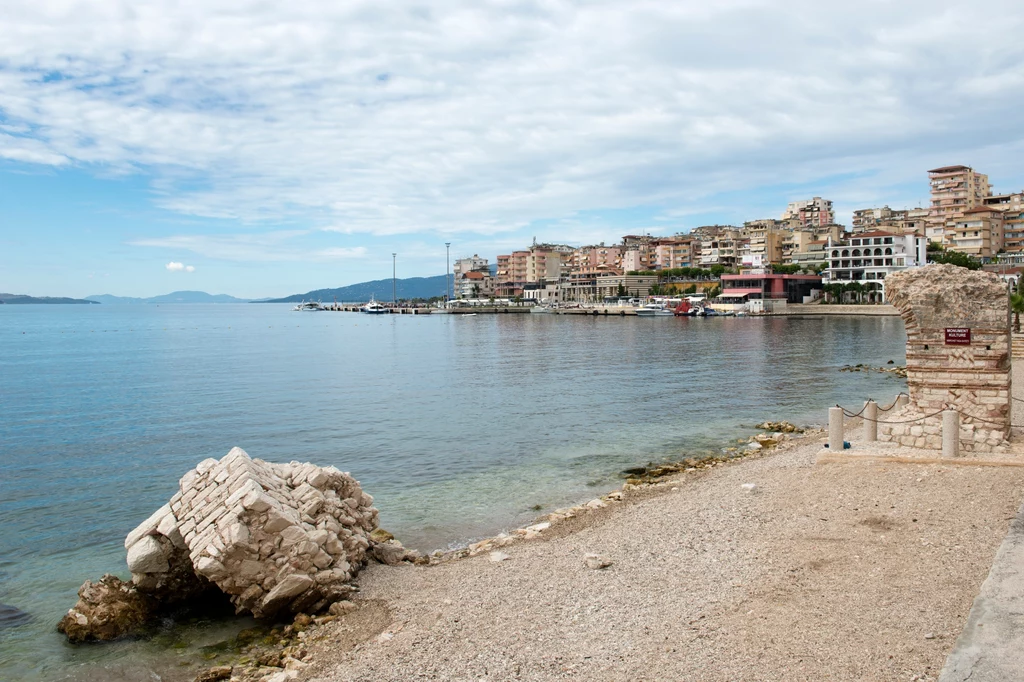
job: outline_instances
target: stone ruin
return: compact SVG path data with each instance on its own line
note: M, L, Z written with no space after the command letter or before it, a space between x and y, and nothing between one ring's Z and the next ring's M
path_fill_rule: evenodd
M899 311L905 323L907 338L906 360L909 404L899 411L879 415L878 439L911 447L937 449L942 447L941 414L934 414L948 408L960 411L960 449L969 452L997 452L1006 449L1011 417L1010 316L1007 285L996 275L945 264L933 264L892 274L885 279L886 297ZM883 422L912 422L901 424L887 424Z
M114 638L131 631L168 606L192 599L217 588L229 598L237 611L266 619L303 612L317 613L355 590L349 583L371 552L393 564L407 553L397 542L377 549L371 536L379 521L372 499L348 473L307 463L274 464L251 458L237 446L220 460L205 459L181 479L178 493L125 538L131 580L130 584L110 575L95 583L87 581L79 592L80 599L57 627L73 641Z

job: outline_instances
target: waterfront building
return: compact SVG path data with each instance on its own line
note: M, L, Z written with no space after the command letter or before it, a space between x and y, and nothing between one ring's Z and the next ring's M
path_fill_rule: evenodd
M934 237L941 231L943 236L942 243L951 245L947 233L966 211L983 205L985 198L992 195L991 188L987 175L976 172L971 166L955 165L928 170L931 196L928 217L929 227L932 234L925 235L934 241Z
M987 206L979 206L964 211L962 216L953 223L952 228L946 227L946 244L948 249L971 255L986 262L1004 248L1004 237L1003 212L995 207Z
M495 296L496 292L495 285L495 279L487 272L477 270L473 270L462 274L457 277L455 281L456 291L456 297L460 299L470 299L489 298Z
M510 298L522 295L527 284L533 284L550 282L557 283L564 272L571 267L573 248L565 245L539 244L535 240L528 250L514 251L511 255L498 255L497 281L495 287L496 293L499 297Z
M783 220L796 219L801 226L822 226L834 223L835 219L832 202L817 196L809 200L789 203L782 216Z
M799 303L810 302L819 297L822 289L822 276L801 274L795 275L787 275L764 272L741 271L741 274L723 274L721 278L722 290L721 297L739 302L755 300L778 300L790 303Z
M847 241L829 242L826 247L828 254L828 266L823 274L825 283L838 283L858 282L863 285L869 301L884 302L884 279L894 272L925 265L927 261L927 241L923 235L915 234L899 235L883 230L852 235Z
M565 302L596 303L608 297L622 296L637 297L646 297L658 282L658 277L654 275L630 275L607 268L599 268L588 271L576 271L569 273L560 285L560 300Z
M471 257L457 259L454 263L452 271L455 277L456 282L465 274L469 272L489 272L489 264L487 259L475 254Z

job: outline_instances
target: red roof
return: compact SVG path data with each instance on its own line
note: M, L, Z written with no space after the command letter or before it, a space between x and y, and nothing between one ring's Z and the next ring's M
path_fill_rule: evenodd
M480 272L472 271L464 274L464 279L479 279L481 280L485 278L485 275Z

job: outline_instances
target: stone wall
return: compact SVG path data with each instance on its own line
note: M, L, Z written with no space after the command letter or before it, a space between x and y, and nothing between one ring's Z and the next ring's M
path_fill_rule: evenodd
M880 416L879 439L913 447L937 449L941 447L941 410L956 409L961 413L961 450L989 452L1005 449L1009 431L1011 410L1010 337L1010 314L1007 288L997 275L943 264L935 264L893 274L886 279L887 298L899 311L905 323L907 336L907 371L909 404L902 410ZM946 329L970 328L970 345L946 344ZM888 425L884 422L912 422Z
M177 494L129 534L124 542L133 582L124 584L112 575L82 586L79 601L58 626L74 641L118 637L170 605L195 598L216 587L227 595L239 613L250 613L259 619L300 612L317 613L352 592L351 579L366 561L379 516L371 498L351 476L335 468L303 463L275 464L252 458L236 447L220 460L206 459L181 478ZM396 542L376 551L396 560L404 560L408 552Z

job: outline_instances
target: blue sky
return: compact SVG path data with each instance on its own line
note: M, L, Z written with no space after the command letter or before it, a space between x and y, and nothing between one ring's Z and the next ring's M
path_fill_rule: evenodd
M1024 150L1024 12L1017 2L866 1L858 3L748 0L572 3L559 1L274 3L216 0L93 1L17 0L0 4L0 291L41 295L154 295L185 288L250 297L278 296L390 276L394 252L399 277L442 274L449 241L452 259L478 253L490 259L538 240L575 244L614 242L627 233L671 234L702 225L780 216L787 202L817 195L834 200L841 222L856 208L885 204L902 209L927 200L927 168L963 162L989 174L998 192L1024 189L1020 159Z

